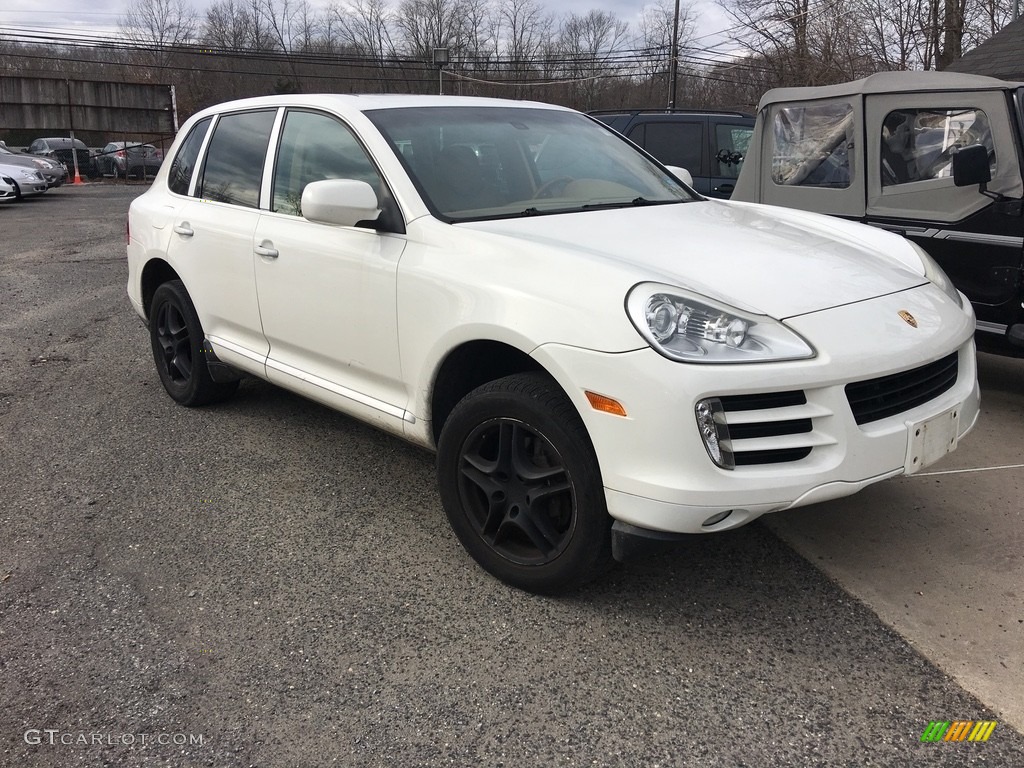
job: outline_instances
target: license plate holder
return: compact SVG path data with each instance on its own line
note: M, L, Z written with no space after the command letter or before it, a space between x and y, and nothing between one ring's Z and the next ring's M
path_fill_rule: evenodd
M959 432L959 419L961 406L957 405L931 418L918 422L908 422L908 444L904 469L905 474L913 474L941 459L957 448Z

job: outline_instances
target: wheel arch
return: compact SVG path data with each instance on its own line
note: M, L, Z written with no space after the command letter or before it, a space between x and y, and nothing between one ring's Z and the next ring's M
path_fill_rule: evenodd
M180 280L179 274L164 260L157 257L147 262L143 269L140 282L142 305L148 323L150 308L153 297L160 285L173 280Z
M440 364L432 386L430 413L433 443L437 445L444 424L459 401L473 390L491 381L517 373L538 372L546 374L555 382L555 378L538 362L524 351L507 343L491 340L475 340L465 342L451 350Z

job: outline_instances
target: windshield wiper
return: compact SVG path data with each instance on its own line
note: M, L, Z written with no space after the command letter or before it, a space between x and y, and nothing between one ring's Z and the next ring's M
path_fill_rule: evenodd
M688 200L677 199L657 200L650 200L641 196L632 200L631 203L634 206L639 206L662 205L687 202L691 202Z
M598 203L590 203L582 205L581 209L588 210L617 208L646 206L668 204L685 201L675 199L669 200L649 200L641 196L628 201L624 200L612 202Z

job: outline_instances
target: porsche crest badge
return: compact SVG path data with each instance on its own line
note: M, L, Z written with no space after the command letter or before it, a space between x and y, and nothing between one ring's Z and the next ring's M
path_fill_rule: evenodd
M905 310L900 310L898 314L909 325L914 328L918 328L918 323L915 317L909 312Z

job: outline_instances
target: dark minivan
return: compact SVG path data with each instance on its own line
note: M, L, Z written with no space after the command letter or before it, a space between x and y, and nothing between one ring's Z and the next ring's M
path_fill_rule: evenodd
M635 109L631 110L597 110L589 114L625 136L665 164L685 168L692 176L694 188L703 195L718 198L729 198L733 192L753 130L755 119L753 115L741 112L681 110Z

